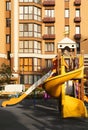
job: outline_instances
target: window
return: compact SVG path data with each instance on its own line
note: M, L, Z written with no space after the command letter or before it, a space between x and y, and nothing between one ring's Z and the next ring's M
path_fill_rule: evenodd
M40 3L42 1L40 0L19 0L19 2L31 2Z
M77 42L77 52L80 53L80 42Z
M6 35L6 42L7 44L11 42L11 36L10 35Z
M19 32L20 37L36 37L40 38L41 36L41 25L35 24L20 24L19 28L20 34Z
M64 33L66 34L69 34L70 32L69 25L68 25L66 26L65 27Z
M55 34L55 30L54 26L47 26L49 27L45 27L45 34Z
M19 61L20 72L22 73L25 72L38 71L42 70L41 69L41 59L37 58L20 58Z
M23 2L25 0L19 0L19 2Z
M55 17L54 12L54 10L45 10L45 17Z
M33 75L28 75L28 82L29 84L33 84Z
M6 10L9 11L11 10L11 2L7 1L6 4Z
M80 34L80 26L76 26L76 34Z
M34 71L40 71L41 67L41 60L37 58L34 58L33 63L34 61Z
M41 52L41 43L37 41L34 41L34 53L36 53L40 54Z
M19 0L19 2L33 2L35 0Z
M41 0L34 0L35 3L41 3Z
M52 60L51 59L47 59L45 60L46 68L48 67L48 68L52 67Z
M45 43L45 51L51 52L54 51L54 43Z
M19 18L20 20L23 19L27 19L25 20L31 19L39 21L41 21L41 9L37 7L33 6L20 6L19 9Z
M65 18L69 18L69 9L65 9Z
M22 53L33 53L40 54L41 52L41 42L37 41L20 41L19 44L19 52Z
M80 9L76 9L76 17L80 17Z
M39 80L41 77L41 75L30 75L26 74L25 76L24 74L24 84L32 84ZM23 80L20 80L20 84L21 82Z
M41 77L41 75L33 75L34 77L34 82L38 81Z
M20 6L19 9L20 14L19 15L19 19L23 19L23 6Z
M32 63L33 59L31 58L20 58L19 63L20 68L20 72L23 72L21 73L28 71L32 71L33 70Z
M41 9L37 7L34 7L33 12L35 12L31 15L33 15L33 19L39 21L41 21Z
M11 27L11 19L10 18L6 18L6 27Z

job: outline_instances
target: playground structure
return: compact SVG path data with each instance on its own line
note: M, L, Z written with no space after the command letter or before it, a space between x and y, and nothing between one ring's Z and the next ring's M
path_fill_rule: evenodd
M25 98L35 89L40 85L44 86L43 87L49 95L58 99L59 101L60 99L60 107L62 115L63 118L68 117L87 117L87 110L84 104L84 87L83 83L84 75L84 65L83 54L78 55L76 54L76 50L75 48L74 54L73 56L71 51L70 53L64 51L64 53L63 53L59 50L58 49L58 54L53 61L53 68L46 74L40 79L36 82L25 92L19 97L17 98L12 98L9 100L5 100L7 101L2 102L2 107L6 107L8 105L14 105L20 102ZM73 94L73 95L66 92L66 88L68 91L70 88L70 93L72 92ZM74 90L71 91L71 89L72 89ZM70 85L69 83L70 81ZM74 45L75 47L75 44Z
M64 67L67 67L66 63L65 63L63 55L61 58L61 74L47 79L44 83L43 86L44 88L47 92L48 93L53 97L57 98L59 97L61 101L61 109L62 117L87 117L87 110L84 104L84 92L83 88L84 90L83 82L84 74L83 69L84 71L83 60L83 55L80 55L78 59L79 59L79 67L71 71L67 72L66 73L66 68ZM67 94L66 93L66 87L74 87L73 96L71 94L71 96ZM75 84L76 82L77 84L79 80L81 82L76 86L66 86L66 82L68 82L71 81ZM77 94L76 92L77 90Z
M82 93L79 99L74 97L69 96L65 94L65 82L66 82L72 79L73 80L79 79L83 79L84 75L83 70L84 69L83 62L83 57L81 54L79 57L79 67L77 69L67 72L65 72L65 67L67 66L66 64L63 56L61 56L61 74L54 76L53 76L56 72L55 68L51 71L50 71L46 74L40 79L36 82L25 92L24 93L24 94L17 98L12 98L9 100L2 102L2 106L5 107L7 106L5 105L12 105L16 104L20 102L25 98L37 87L42 84L44 89L45 89L47 93L53 97L58 98L61 96L61 106L63 106L62 109L63 117L86 117L87 115L86 107L85 106L83 102L83 98L82 95L83 97Z

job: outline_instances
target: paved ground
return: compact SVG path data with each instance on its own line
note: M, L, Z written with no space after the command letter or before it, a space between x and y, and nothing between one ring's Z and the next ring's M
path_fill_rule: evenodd
M45 101L43 100L36 100L36 102L33 101L35 100L26 99L25 100L21 102L21 103L14 106L9 106L5 108L1 107L0 108L0 130L76 130L74 129L81 130L87 130L88 128L88 119L78 118L74 118L60 119L58 115L59 115L57 109L56 105L57 103L55 99L54 101L50 100Z

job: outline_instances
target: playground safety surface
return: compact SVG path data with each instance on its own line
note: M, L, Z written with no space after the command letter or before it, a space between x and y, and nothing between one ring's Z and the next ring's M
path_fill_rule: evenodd
M59 117L59 113L57 107L57 103L56 99L50 99L46 100L42 99L25 99L20 103L14 106L8 106L4 108L5 107L0 107L0 130L76 130L74 129L81 130L87 130L88 128L88 118L67 118L63 119ZM0 102L2 102L2 99L0 99Z

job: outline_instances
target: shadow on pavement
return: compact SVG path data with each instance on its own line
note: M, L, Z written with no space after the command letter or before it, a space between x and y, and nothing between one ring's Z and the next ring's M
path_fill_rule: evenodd
M20 123L15 115L14 115L10 112L5 109L5 110L2 108L0 108L0 130L29 130L25 128L27 127L24 127L24 125Z
M56 106L57 104L56 100L46 100L48 101L40 100L35 100L35 101L28 99L27 99L22 102L21 103L21 109L23 109L23 114L30 119L31 119L33 120L33 124L32 124L36 129L37 130L37 129L40 130L54 130L52 129L57 130L75 130L73 129L82 130L87 130L88 128L88 118L65 118L63 119L59 118L59 113ZM29 113L25 113L24 110L28 110L30 111Z
M59 113L57 107L57 100L55 99L43 100L45 99L26 99L24 100L18 104L13 106L8 106L5 108L0 107L0 129L3 130L76 130L74 129L81 130L87 130L88 128L88 118L65 118L63 119L59 117Z

